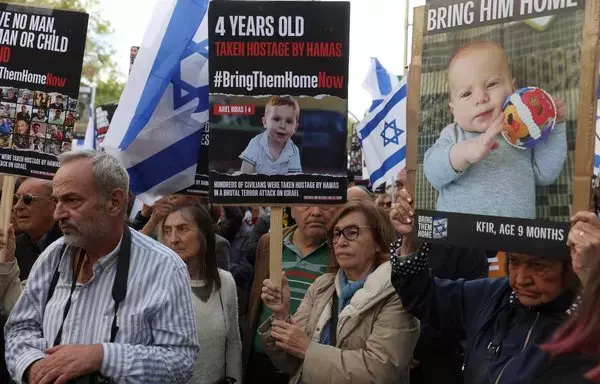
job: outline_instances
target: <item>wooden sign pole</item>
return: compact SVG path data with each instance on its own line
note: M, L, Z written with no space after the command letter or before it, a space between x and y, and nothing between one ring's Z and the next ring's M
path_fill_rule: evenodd
M575 157L573 187L572 213L589 210L591 203L591 182L593 171L595 151L595 130L597 115L596 105L597 101L597 92L598 74L597 67L600 56L599 40L600 36L600 2L594 1L586 1L585 6L583 40L581 50L581 66L580 77L581 85L579 91L579 102L577 114L577 129L575 149Z
M13 201L15 184L16 177L12 175L4 175L3 177L2 196L0 200L0 229L4 234L4 238L6 242L7 240L6 232L10 224L13 205ZM0 260L6 260L6 248L0 249Z
M410 68L408 77L407 116L407 153L406 161L407 177L407 183L406 187L411 196L416 196L416 183L417 161L418 139L418 133L420 109L420 90L422 63L422 49L423 35L425 20L425 7L422 6L414 8L413 19L413 29ZM405 239L407 248L410 248L414 239L410 236Z
M282 254L283 232L283 208L279 207L272 207L270 217L270 232L269 273L269 279L277 285L281 286L282 268Z

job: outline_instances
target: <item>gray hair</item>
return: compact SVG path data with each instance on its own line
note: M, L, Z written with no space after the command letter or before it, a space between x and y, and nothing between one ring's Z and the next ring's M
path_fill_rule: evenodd
M129 187L129 177L127 171L119 161L114 157L104 152L98 152L94 150L85 149L66 152L60 155L58 159L61 165L80 159L89 159L92 163L92 172L97 190L104 199L108 198L109 194L116 189L122 189L125 193L125 195L128 199Z

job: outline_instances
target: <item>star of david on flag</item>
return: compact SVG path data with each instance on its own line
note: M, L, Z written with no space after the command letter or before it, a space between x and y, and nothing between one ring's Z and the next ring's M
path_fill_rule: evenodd
M399 138L404 131L396 127L396 120L394 119L389 123L385 122L383 131L381 132L381 136L383 139L384 147L391 143L398 145L400 145Z
M204 126L208 119L208 41L207 12L209 0L159 0L155 9L108 132L103 142L103 148L121 161L129 173L131 191L144 203L151 204L162 196L180 191L193 185L199 156L200 144Z
M376 108L372 111L356 126L357 134L361 142L363 156L372 186L376 188L384 182L392 182L396 174L405 167L406 153L406 111L407 85L404 79L383 100Z

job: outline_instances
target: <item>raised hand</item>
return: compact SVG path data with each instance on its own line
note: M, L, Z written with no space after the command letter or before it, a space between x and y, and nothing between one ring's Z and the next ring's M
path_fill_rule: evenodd
M497 137L505 127L505 118L504 114L500 114L490 125L485 132L474 138L460 142L452 146L450 152L450 161L453 169L459 172L463 172L472 164L479 162L489 154L493 150L497 149L499 145Z
M570 220L573 224L568 236L567 246L570 246L573 269L580 279L584 284L594 264L600 262L600 222L594 213L582 211L575 214Z

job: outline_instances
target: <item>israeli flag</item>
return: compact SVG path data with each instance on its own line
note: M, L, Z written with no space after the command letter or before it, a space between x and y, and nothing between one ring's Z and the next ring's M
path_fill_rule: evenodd
M370 68L366 78L363 83L363 87L371 94L373 102L369 110L369 112L373 111L394 88L397 87L400 81L395 75L388 72L381 64L377 58L371 58Z
M357 126L357 135L361 141L363 158L365 162L373 190L383 183L393 181L396 174L405 167L406 157L406 119L407 85L405 80L399 82L377 107L370 112Z
M102 144L105 151L117 157L129 171L131 191L144 203L151 204L162 196L180 191L193 185L199 156L200 143L204 125L208 120L208 41L207 12L209 0L160 0L157 4L110 126Z

